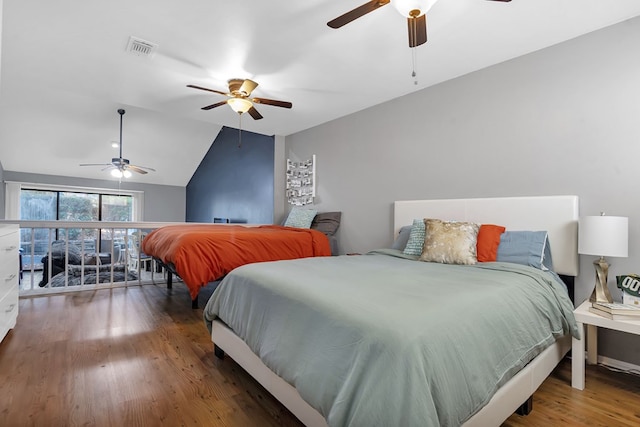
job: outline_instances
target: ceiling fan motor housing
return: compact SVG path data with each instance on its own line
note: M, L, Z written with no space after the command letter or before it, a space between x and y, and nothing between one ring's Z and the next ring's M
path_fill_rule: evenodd
M228 87L230 92L235 95L236 94L241 94L240 89L244 81L244 79L230 79L228 82Z

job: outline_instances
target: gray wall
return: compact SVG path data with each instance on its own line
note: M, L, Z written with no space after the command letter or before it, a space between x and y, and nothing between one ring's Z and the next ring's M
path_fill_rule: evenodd
M610 284L614 298L621 298L614 284L614 275L640 271L640 202L636 164L640 149L640 56L637 51L640 38L640 17L599 31L441 84L287 137L285 156L303 158L317 154L317 209L343 211L340 239L343 252L361 252L389 245L392 239L392 201L415 199L577 194L580 198L581 215L595 215L601 212L630 217L629 257L611 259ZM640 337L623 336L624 341L603 333L600 354L640 365ZM593 257L581 256L580 274L577 279L576 298L578 302L587 298L595 281Z
M146 184L140 184L123 180L119 188L117 180L98 180L57 176L16 172L4 171L4 180L11 181L48 184L53 185L66 185L83 187L116 189L144 191L144 221L167 222L185 222L185 215L186 194L184 187ZM4 204L4 194L1 200ZM1 212L4 216L4 206Z
M242 142L239 148L239 129L223 127L186 187L186 220L190 222L213 222L213 217L228 218L234 222L257 223L273 224L274 204L274 137L250 132L242 131Z
M5 187L3 183L4 183L4 169L3 169L1 161L0 162L0 219L5 219Z

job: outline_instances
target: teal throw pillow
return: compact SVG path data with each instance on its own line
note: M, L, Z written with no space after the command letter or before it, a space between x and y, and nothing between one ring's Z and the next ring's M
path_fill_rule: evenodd
M423 219L414 219L413 222L408 240L403 252L406 255L421 256L425 240L425 224Z
M284 226L290 227L303 228L310 228L313 220L317 213L317 210L309 209L303 209L294 207L290 212L285 222Z

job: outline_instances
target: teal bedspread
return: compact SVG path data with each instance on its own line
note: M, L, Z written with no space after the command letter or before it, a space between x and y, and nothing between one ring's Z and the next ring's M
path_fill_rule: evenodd
M269 368L295 387L303 398L326 418L329 426L458 426L488 403L495 391L559 336L578 333L569 298L563 285L551 274L530 267L506 263L484 263L473 266L459 266L420 262L390 249L359 256L328 257L252 264L237 268L222 281L205 307L204 318L210 330L212 320L219 318L247 343Z

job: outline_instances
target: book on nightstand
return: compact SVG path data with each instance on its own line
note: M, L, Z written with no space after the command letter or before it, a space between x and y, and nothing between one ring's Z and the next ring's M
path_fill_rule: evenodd
M640 320L640 306L627 305L618 303L609 303L593 302L591 307L589 307L589 311L591 312L613 320Z

